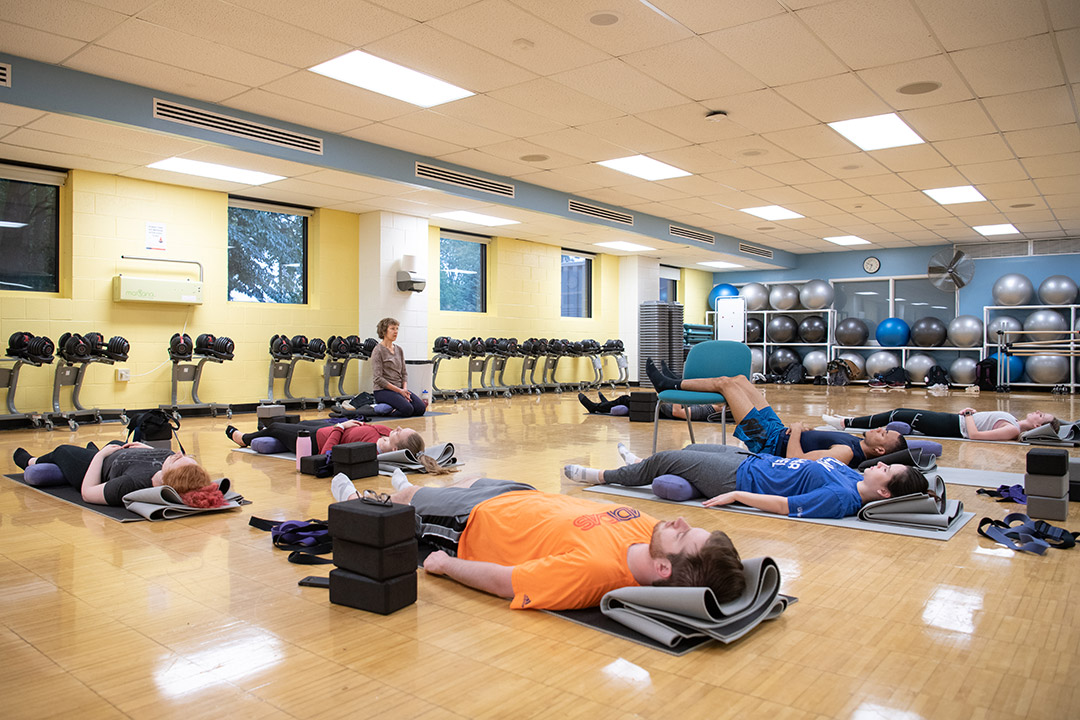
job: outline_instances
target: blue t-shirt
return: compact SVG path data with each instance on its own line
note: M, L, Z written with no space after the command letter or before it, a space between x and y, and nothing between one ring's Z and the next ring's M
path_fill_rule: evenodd
M838 460L830 457L814 460L799 458L784 458L768 455L749 456L739 467L736 476L736 490L788 497L789 517L840 518L857 514L862 504L857 485L863 476Z

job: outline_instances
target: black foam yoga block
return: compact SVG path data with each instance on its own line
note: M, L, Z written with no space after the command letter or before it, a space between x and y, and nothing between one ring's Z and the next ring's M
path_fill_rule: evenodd
M1031 474L1059 476L1069 474L1069 456L1068 451L1062 448L1034 448L1028 451L1026 458L1026 471Z
M655 403L657 400L657 393L650 391L634 391L630 393L630 398L631 402L646 402Z
M654 412L657 404L656 402L647 403L635 401L630 401L629 406L630 412L646 412L650 413Z
M307 456L301 458L301 473L308 475L317 475L320 470L326 467L329 463L324 453Z
M632 422L646 422L650 423L654 421L654 411L651 410L646 412L637 411L639 412L631 411L629 414L629 420Z
M417 598L417 579L415 569L410 573L383 581L378 581L350 571L338 568L330 572L329 598L332 603L386 615L414 603Z
M372 477L379 474L379 462L376 460L357 463L340 463L335 460L333 464L335 473L342 473L352 480L363 478Z
M335 445L332 449L332 459L335 464L353 464L366 462L376 460L378 453L376 443L360 442L353 442L351 443L343 443Z
M338 567L375 580L381 581L416 571L418 564L418 544L415 538L383 548L379 548L336 538L333 544L333 562Z
M361 499L331 504L328 509L328 524L330 537L383 549L415 538L415 510L411 505L399 504L385 505L364 503Z

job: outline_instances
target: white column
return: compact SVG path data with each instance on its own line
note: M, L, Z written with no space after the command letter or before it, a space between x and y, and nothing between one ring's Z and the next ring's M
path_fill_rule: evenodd
M638 353L639 349L638 332L639 304L646 301L656 301L659 297L659 263L657 259L640 256L622 256L619 261L619 338L623 340L627 357L629 361L629 374L631 382L638 380Z

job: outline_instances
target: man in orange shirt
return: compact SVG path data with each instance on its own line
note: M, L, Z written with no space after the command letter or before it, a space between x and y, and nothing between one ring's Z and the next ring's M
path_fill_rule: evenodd
M391 496L394 502L412 504L416 510L418 539L438 547L423 563L426 571L511 600L512 609L570 609L597 606L604 594L619 587L642 585L710 586L721 603L739 597L745 585L741 561L727 534L692 527L682 518L662 523L630 507L540 492L528 484L480 478L441 488L406 486ZM355 497L353 485L343 476L334 480L334 497L342 501Z

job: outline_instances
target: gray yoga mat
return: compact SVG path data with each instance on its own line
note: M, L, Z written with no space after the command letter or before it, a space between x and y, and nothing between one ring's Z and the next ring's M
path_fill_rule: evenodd
M269 454L259 453L249 447L242 448L238 447L231 451L255 455L261 457L268 457L286 460L295 463L296 459L295 453L291 452L271 453Z
M974 517L974 513L965 511L944 531L916 529L882 523L871 523L859 520L855 517L836 519L812 518L798 518L769 513L752 508L724 506L711 509L744 514L786 520L915 537L946 541L950 539L969 521ZM651 485L631 487L627 486L600 485L584 488L587 492L642 499L665 503L701 508L702 499L690 500L681 502L662 499L652 493Z
M128 522L145 521L145 518L123 507L118 507L88 503L82 499L81 492L66 484L61 486L39 487L28 485L24 482L23 474L8 474L4 476L23 486L43 494L82 508L119 522Z
M918 433L913 433L909 436L914 439L922 439L938 441L949 441L972 442L1025 446L1029 447L1037 443L1015 441L993 440L981 440L959 437L944 437L925 435ZM863 429L846 428L839 431L851 434L861 435L867 431ZM814 427L815 430L838 431L837 428L826 425ZM1071 447L1072 443L1053 443L1049 446L1062 447Z
M996 488L1001 485L1024 485L1024 473L1016 473L998 472L965 468L938 467L934 470L947 484L966 485L964 486Z

